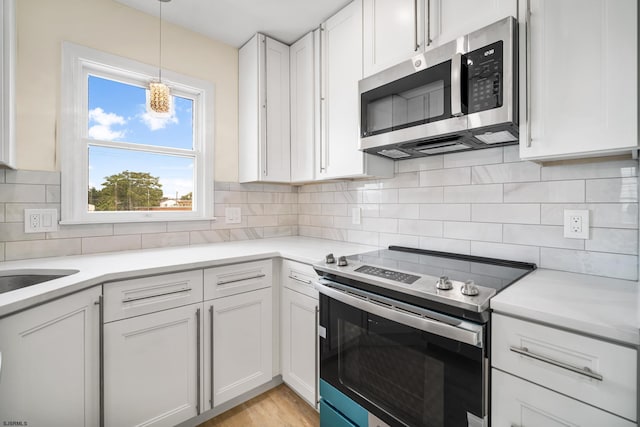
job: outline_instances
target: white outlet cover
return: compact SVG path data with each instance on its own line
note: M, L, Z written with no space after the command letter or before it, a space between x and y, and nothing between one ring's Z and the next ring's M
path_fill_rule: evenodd
M361 224L361 208L357 207L353 207L355 208L352 208L352 224Z
M589 210L564 210L564 238L583 239L589 239ZM580 219L581 227L581 231L574 231L572 225L572 218L579 217Z
M241 223L241 208L239 207L229 207L225 208L225 223L230 224L234 224Z
M51 232L58 230L58 214L57 209L24 209L24 229L25 233Z

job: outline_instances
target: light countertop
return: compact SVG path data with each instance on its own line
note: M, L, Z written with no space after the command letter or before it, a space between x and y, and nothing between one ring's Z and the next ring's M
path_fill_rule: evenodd
M506 289L491 300L490 306L496 312L520 317L634 346L640 345L640 286L637 282L544 269L538 269Z
M89 255L34 259L0 263L0 275L7 275L16 270L28 269L57 270L79 270L75 274L10 292L0 294L0 317L46 301L106 282L144 275L161 274L174 271L195 269L275 257L281 257L309 264L320 261L328 253L333 252L335 256L356 254L377 249L376 247L305 237L283 237L211 244L174 248L151 249Z

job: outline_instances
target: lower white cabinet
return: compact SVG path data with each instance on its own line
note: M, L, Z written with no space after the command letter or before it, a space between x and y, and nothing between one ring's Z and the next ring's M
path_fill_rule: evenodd
M95 426L99 424L99 308L98 303L102 288L98 286L0 319L0 422L19 422L31 426Z
M216 299L211 301L205 301L206 319L204 329L205 337L204 341L206 365L204 371L205 396L206 408L215 407L272 380L272 288L266 288Z
M199 414L199 399L201 395L200 368L201 361L200 330L202 304L198 303L104 324L105 416L105 425L114 427L137 426L173 426Z
M632 427L637 425L632 422L537 385L498 370L492 369L492 427Z

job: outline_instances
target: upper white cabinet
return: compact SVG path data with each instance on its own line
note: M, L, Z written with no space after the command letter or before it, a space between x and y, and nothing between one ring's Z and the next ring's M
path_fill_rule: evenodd
M98 286L10 316L0 319L0 413L3 421L23 421L34 426L60 425L77 426L99 426L99 399L100 393L99 372L99 306L98 304L102 288Z
M265 181L270 182L290 182L290 133L289 94L289 47L261 34L257 34L239 50L239 182Z
M316 156L319 160L319 172L315 179L330 179L373 176L384 177L393 175L393 161L377 156L368 155L358 150L359 136L359 105L358 82L363 77L362 66L362 0L355 0L321 25L320 49L321 77L320 83L321 117L320 141L317 145Z
M363 66L365 78L425 51L443 44L508 16L517 16L517 0L363 0Z
M0 166L15 167L15 69L16 47L15 24L15 0L0 0L0 49L2 49L0 53L0 126Z
M638 148L637 71L637 0L593 0L586 2L579 0L545 1L541 0L520 1L520 49L520 158L545 160L606 155L629 152ZM529 2L530 13L526 10Z

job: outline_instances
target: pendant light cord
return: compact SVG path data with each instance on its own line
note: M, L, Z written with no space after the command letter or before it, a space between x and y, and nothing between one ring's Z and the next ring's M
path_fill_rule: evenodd
M162 17L162 5L163 1L162 0L158 0L160 4L159 15L159 21L160 19L159 26L159 81L161 84L162 80L162 76L161 78L162 70Z

